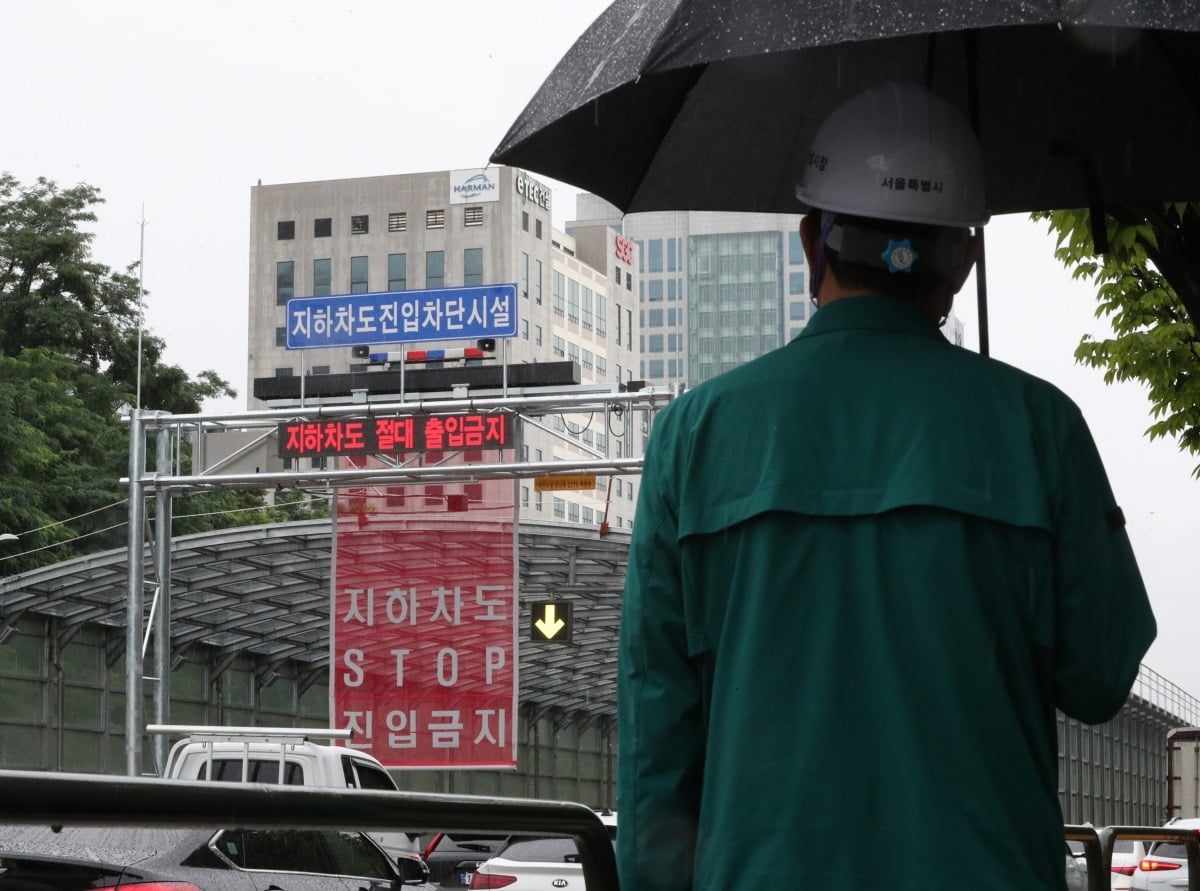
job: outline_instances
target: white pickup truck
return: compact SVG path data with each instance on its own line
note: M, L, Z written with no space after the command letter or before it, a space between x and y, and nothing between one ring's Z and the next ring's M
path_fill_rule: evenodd
M163 775L173 779L242 782L376 790L397 790L396 784L382 764L370 754L347 747L326 744L331 741L350 739L350 730L152 724L147 727L148 733L179 737L168 753ZM390 856L421 859L416 838L407 832L370 832Z

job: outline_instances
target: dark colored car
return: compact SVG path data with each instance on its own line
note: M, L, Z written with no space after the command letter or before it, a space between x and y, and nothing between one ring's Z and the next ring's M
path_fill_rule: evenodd
M139 828L117 827L66 827L58 831L44 826L0 826L0 891L79 891L120 887L124 891L384 891L426 888L427 870L419 857L392 859L366 834L354 831Z
M479 864L519 837L508 833L490 833L458 831L436 833L424 850L424 860L429 868L429 881L444 888L465 888L469 886L473 875Z

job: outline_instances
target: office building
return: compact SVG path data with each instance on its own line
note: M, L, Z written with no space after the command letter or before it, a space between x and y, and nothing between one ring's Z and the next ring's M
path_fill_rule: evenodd
M634 243L639 262L636 272L641 326L641 377L651 384L693 386L786 343L802 329L814 309L808 291L808 272L798 234L800 215L752 213L656 212L621 215L614 206L595 196L581 193L576 201L577 219L566 227L576 238L582 256L591 258L593 248L598 252L605 240L597 234L610 227Z
M638 377L637 252L615 231L604 236L599 267L578 257L573 238L552 228L552 189L521 170L502 167L257 186L251 189L251 221L248 392L254 394L257 380L299 377L311 394L320 390L316 378L372 369L349 348L288 349L287 303L291 299L515 283L517 287L516 335L498 341L490 357L404 364L411 369L487 363L514 365L571 361L577 364L579 385L624 385ZM589 456L630 457L641 455L641 429L615 427L588 416L557 415L541 425L523 424L522 461L580 460ZM542 493L524 479L520 491L523 518L629 529L636 497L637 476L599 478L596 491ZM447 340L387 345L388 352L425 350L477 348L475 340ZM271 402L250 396L248 408L266 408Z

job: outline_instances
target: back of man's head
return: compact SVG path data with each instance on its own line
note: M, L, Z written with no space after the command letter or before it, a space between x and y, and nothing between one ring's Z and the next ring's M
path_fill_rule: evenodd
M907 297L942 283L955 284L965 272L969 229L987 222L982 155L977 138L964 116L946 101L918 85L890 82L866 91L833 110L815 136L796 193L803 205L820 212L821 252L842 285ZM824 270L817 268L812 271L818 279Z

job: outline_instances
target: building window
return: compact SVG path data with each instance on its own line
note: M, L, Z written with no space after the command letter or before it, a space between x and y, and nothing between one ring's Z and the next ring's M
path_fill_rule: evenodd
M329 296L331 293L331 259L327 258L314 260L313 271L313 296Z
M351 257L350 294L364 293L368 293L368 258L364 256Z
M606 358L598 355L596 358L596 369L597 377L602 380L605 379L607 373L606 364Z
M541 346L543 343L543 330L541 325L536 325L534 331L535 338L534 342L536 346Z
M543 238L543 222L539 219L535 221L535 236L538 240Z
M439 209L435 210L426 210L426 229L443 229L445 226L445 213L444 209Z
M295 237L295 220L278 221L277 226L277 240L293 240Z
M559 519L563 519L565 515L566 504L565 499L556 497L553 500L553 516Z
M312 370L308 373L313 376L328 375L331 373L329 365L317 365L312 367Z
M805 263L805 257L800 236L798 231L793 230L788 232L788 258L789 264L796 265Z
M406 254L402 253L388 254L388 285L386 289L390 292L406 290Z
M332 234L332 218L318 218L314 220L314 237L330 237Z
M584 330L592 330L593 326L593 292L591 288L584 286L582 290L581 319L581 324Z
M294 260L276 262L276 305L283 305L294 296Z
M603 293L597 292L595 295L595 332L598 337L606 337L606 301Z
M295 375L292 367L277 367L274 371L274 376L277 378L289 378Z
M805 272L789 272L789 293L794 295L805 294Z
M620 267L614 267L614 280L615 284L620 285L621 283L621 271Z
M483 284L483 248L464 248L464 286L478 286Z
M464 208L464 226L470 227L483 225L484 217L484 211L482 206L469 206Z
M563 338L559 336L554 336L552 347L554 356L565 357L565 343Z
M426 288L432 289L444 287L444 251L426 251Z
M521 338L525 340L529 340L529 324L527 319L520 319L521 334Z
M575 279L568 280L567 317L568 322L578 323L579 319L579 284Z
M529 229L529 213L526 211L522 211L522 230L528 233Z
M369 215L351 215L351 234L368 234L369 230Z
M390 212L388 216L388 232L403 232L407 231L407 217L406 212Z
M535 262L535 274L533 286L536 303L542 305L542 293L543 265L542 260L538 259Z
M579 511L580 505L575 502L570 502L568 505L568 521L575 523L579 522Z
M287 343L287 331L286 326L275 327L275 345L278 347L285 347Z
M530 491L528 486L521 486L521 507L528 508L530 503Z
M554 313L559 316L563 316L565 312L564 293L564 283L565 277L562 272L555 270L552 273L552 287L553 309Z
M520 276L520 286L521 296L527 298L529 294L529 255L527 252L522 252L519 272Z

